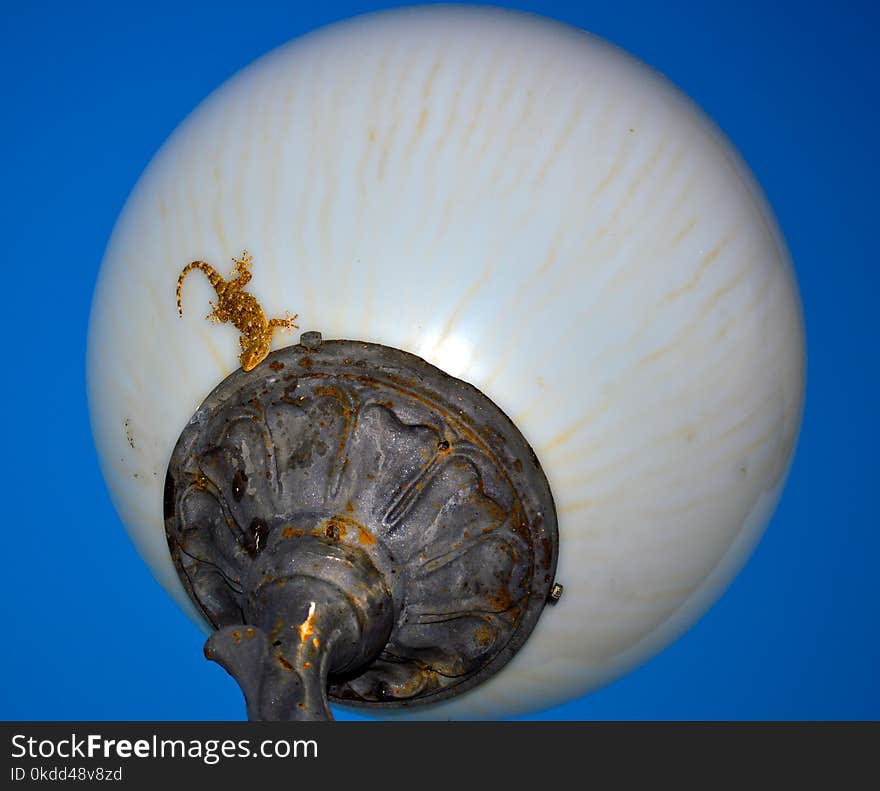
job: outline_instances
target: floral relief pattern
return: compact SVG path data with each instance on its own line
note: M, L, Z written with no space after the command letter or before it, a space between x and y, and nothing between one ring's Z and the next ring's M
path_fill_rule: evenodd
M281 536L313 531L332 521L341 540L358 543L393 580L396 625L381 657L361 676L331 683L331 696L352 701L403 701L441 690L486 664L511 640L528 597L536 563L525 512L515 490L483 442L453 415L426 408L418 399L370 382L307 374L289 378L279 395L257 391L246 402L216 410L188 449L181 478L169 495L179 528L169 531L169 544L185 583L208 619L218 628L241 620L241 599L251 559Z

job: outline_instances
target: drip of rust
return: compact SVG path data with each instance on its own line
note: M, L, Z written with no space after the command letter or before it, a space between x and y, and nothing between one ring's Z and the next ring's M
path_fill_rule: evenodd
M314 633L314 623L316 606L315 602L311 602L307 618L298 628L300 636L301 642L305 642Z

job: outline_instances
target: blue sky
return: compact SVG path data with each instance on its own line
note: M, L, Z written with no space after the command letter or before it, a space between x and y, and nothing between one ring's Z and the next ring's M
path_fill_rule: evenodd
M7 634L1 660L1 719L241 719L245 708L232 679L202 657L202 635L159 588L127 539L103 485L89 429L85 395L85 337L90 299L104 247L130 189L163 140L201 99L237 70L272 47L323 24L388 5L378 3L154 2L25 3L0 7L4 46L0 51L4 103L2 201L7 365L3 372L6 448L3 479L12 482L6 546L7 595L0 602ZM872 3L588 1L507 4L584 27L624 47L670 77L712 116L743 154L769 197L791 249L804 303L809 363L806 411L798 450L780 507L751 561L717 605L679 641L635 672L595 694L536 715L544 719L880 719L880 598L875 577L880 545L875 497L878 265L876 259L878 100L878 7Z

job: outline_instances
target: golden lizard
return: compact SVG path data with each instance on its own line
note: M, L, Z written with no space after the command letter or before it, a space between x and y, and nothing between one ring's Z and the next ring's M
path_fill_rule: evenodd
M275 329L282 328L291 332L299 326L293 323L299 314L291 316L288 310L286 318L268 320L256 298L242 289L252 278L249 268L253 258L244 250L241 259L233 258L235 266L229 280L225 280L213 267L203 261L194 261L186 265L179 276L176 290L178 311L182 317L181 290L186 275L195 268L205 273L218 298L216 306L211 300L212 312L205 317L216 324L230 321L241 332L240 343L242 351L239 357L243 370L249 371L256 367L269 353L271 341Z

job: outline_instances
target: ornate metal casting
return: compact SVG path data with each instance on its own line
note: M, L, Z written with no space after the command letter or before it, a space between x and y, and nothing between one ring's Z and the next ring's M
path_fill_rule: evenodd
M330 719L328 699L353 705L388 706L435 702L467 690L499 670L524 643L552 593L557 553L556 516L550 489L535 454L510 419L482 393L408 353L380 345L344 340L322 342L320 333L304 333L299 344L272 353L252 371L236 370L209 395L181 434L168 467L164 502L166 533L173 560L189 595L215 631L206 644L205 655L223 665L242 687L250 719Z

